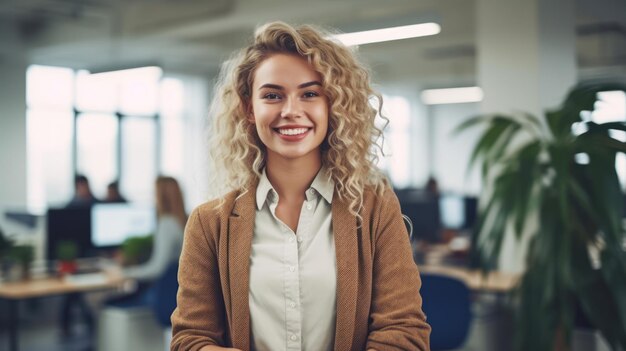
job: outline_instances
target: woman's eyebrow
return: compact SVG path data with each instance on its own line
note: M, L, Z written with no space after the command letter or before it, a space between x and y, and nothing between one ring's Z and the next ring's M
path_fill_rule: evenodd
M284 87L276 84L267 83L262 85L258 88L260 90L266 88L278 90L284 90ZM321 87L322 86L321 82L317 81L312 81L304 83L303 83L297 86L298 89L306 88L311 86L315 86L316 85Z
M312 82L308 82L298 85L299 90L300 89L305 88L312 86L317 85L321 87L323 85L318 81L310 81Z
M266 88L278 90L284 90L284 87L283 87L279 85L267 83L268 84L264 84L259 87L259 90Z

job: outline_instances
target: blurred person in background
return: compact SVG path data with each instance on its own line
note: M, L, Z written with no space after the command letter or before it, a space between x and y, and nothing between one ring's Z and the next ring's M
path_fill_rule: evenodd
M150 290L153 281L159 278L165 271L169 265L178 261L180 255L183 239L183 233L187 218L184 206L183 196L178 182L173 177L159 176L156 181L155 188L157 219L157 227L153 237L152 251L147 262L139 265L126 267L122 272L124 276L138 281L138 289L132 294L110 299L106 304L121 307L125 307L148 304L152 294Z
M75 192L73 197L70 201L66 206L66 208L71 208L91 206L92 205L99 202L99 201L93 194L90 187L88 178L85 176L80 174L75 176L74 183Z
M107 189L107 194L104 200L104 202L111 203L125 203L127 202L126 198L121 195L119 188L119 181L116 180L108 184Z
M350 49L310 26L294 27L276 21L259 28L251 45L243 49L223 68L212 108L213 130L210 144L217 189L227 195L197 207L189 217L180 262L177 307L172 316L172 350L343 350L428 350L430 328L421 309L420 276L412 258L411 248L398 201L387 180L375 165L374 141L383 134L374 123L383 98L371 89L368 73ZM370 97L380 102L376 108L370 103Z
M90 334L94 332L94 320L93 313L90 307L82 293L70 293L62 297L60 314L61 338L67 339L73 336L74 326L76 323L74 315L78 312ZM75 193L73 197L66 206L67 209L89 207L99 202L99 200L93 194L90 187L88 177L79 174L75 176L74 181Z

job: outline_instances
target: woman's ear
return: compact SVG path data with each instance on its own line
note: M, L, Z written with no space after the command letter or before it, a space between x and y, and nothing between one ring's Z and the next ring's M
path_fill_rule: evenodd
M255 117L253 113L253 111L252 113L251 111L247 113L247 119L249 122L254 124L255 122Z
M246 104L245 111L247 118L248 121L252 123L255 123L255 118L251 103L247 103L249 104Z

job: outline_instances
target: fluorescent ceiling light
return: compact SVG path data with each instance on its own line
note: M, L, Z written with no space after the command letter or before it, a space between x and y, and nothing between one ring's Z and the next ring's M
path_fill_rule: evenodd
M344 45L351 46L388 41L419 37L433 35L440 33L441 29L439 24L430 22L432 23L426 23L402 26L372 30L334 35L335 38L342 42Z
M466 103L471 102L478 102L483 100L483 90L479 87L463 87L461 88L435 89L430 89L422 91L421 96L423 102L428 105L441 104Z

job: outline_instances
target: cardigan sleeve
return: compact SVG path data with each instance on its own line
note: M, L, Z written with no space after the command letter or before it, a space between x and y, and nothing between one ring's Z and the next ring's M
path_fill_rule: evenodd
M200 211L202 207L194 210L189 219L185 229L183 247L180 259L178 276L179 286L177 297L177 307L171 317L173 335L171 345L171 350L197 350L207 345L223 345L226 335L226 322L224 302L220 281L217 260L215 241L212 236L208 235L203 227ZM208 211L201 215L212 217L208 219L218 221L218 215L210 216L214 211Z
M379 212L378 219L374 213L373 235L374 245L372 288L372 301L370 313L370 327L366 349L383 350L429 350L430 327L426 322L426 318L422 310L422 301L419 291L421 283L417 267L413 260L409 238L402 217L398 199L391 190L387 190L375 211Z

